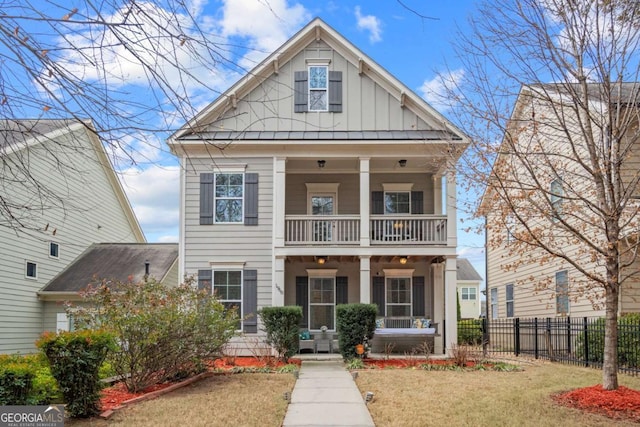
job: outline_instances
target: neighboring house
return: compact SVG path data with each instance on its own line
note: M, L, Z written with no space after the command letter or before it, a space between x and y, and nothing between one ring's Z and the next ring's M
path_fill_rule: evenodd
M455 163L468 143L465 135L413 92L320 19L315 19L179 130L168 141L182 164L180 239L181 275L195 275L201 287L213 290L226 304L239 306L243 316L249 316L241 325L248 343L261 331L254 313L264 306L300 305L303 309L302 327L317 333L325 325L330 332L336 330L335 307L342 303L377 303L380 317L427 317L440 324L434 347L439 353L456 340L456 196Z
M457 258L457 285L458 299L460 306L460 314L462 319L477 319L482 315L481 306L480 289L482 278L468 260L464 258Z
M37 292L93 243L105 241L143 243L145 238L99 139L88 122L60 120L5 120L0 123L0 160L5 168L3 177L0 181L0 196L4 200L27 208L13 210L14 222L1 222L0 227L0 353L31 352L35 350L34 342L43 331L43 302L38 299ZM11 171L15 174L11 178L7 171ZM28 170L28 177L22 170Z
M64 302L78 303L82 300L81 292L91 285L98 285L104 278L108 287L114 281L125 283L129 282L138 283L148 278L153 278L159 282L168 286L175 286L179 285L178 266L178 244L174 243L99 243L92 245L80 255L42 289L38 293L38 298L44 302L43 321L43 330L69 330L71 326L70 321L65 311Z
M551 257L540 249L513 250L518 233L525 228L515 220L510 210L503 210L504 199L493 194L490 186L482 201L487 227L487 309L489 318L605 316L605 308L602 288L589 281L573 266L561 259ZM547 183L545 192L540 190L541 184L521 199L548 198L550 206L544 222L529 221L529 226L551 233L562 246L563 253L569 258L591 260L585 245L562 237L561 227L554 227L557 215L578 216L583 208L579 198L592 193L594 186L585 180L575 162L566 161L563 154L570 152L565 127L579 148L581 137L573 126L584 126L583 117L576 118L575 105L554 89L554 85L534 85L523 87L515 104L508 131L515 136L513 144L524 144L537 150L539 154L544 151L547 158L560 157L553 171L549 166L550 160L536 168L540 180ZM637 279L628 281L620 288L619 303L619 314L640 311L640 287ZM638 98L640 83L621 84L618 103L626 108L625 99ZM637 175L639 161L637 150L632 149L623 160L630 171L621 178L624 180ZM605 115L615 109L591 96L590 107ZM592 262L583 264L586 270L603 273L606 266ZM508 160L510 148L503 148L497 162ZM572 224L584 234L591 232L586 224ZM507 170L515 176L519 170L507 162L508 167L493 170ZM637 142L638 127L637 121L630 131ZM637 228L629 231L630 241L636 239ZM523 182L510 176L502 182ZM590 122L597 141L598 126ZM565 121L561 125L554 118L562 115ZM597 84L589 84L589 88L596 89ZM632 108L638 108L636 99ZM521 187L514 185L515 191ZM567 220L571 225L571 216Z

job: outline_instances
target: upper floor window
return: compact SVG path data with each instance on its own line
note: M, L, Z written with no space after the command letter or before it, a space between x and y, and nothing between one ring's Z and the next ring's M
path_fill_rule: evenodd
M392 192L388 191L390 192L385 192L385 214L411 214L410 191L400 191Z
M507 284L506 287L506 313L507 317L514 317L514 285L512 284Z
M52 258L59 258L59 246L57 243L51 242L49 244L49 256Z
M214 194L215 198L215 223L239 223L243 222L243 201L244 175L241 173L217 173L215 176L215 190Z
M569 290L568 271L564 270L556 273L555 277L556 283L556 314L565 316L569 314Z
M515 241L514 231L515 231L516 222L515 218L511 215L508 215L505 220L506 230L506 243L509 244Z
M552 211L552 216L555 220L559 219L562 214L562 209L564 193L564 190L562 181L559 178L554 180L550 184L550 200Z
M33 262L27 261L26 264L26 269L25 274L27 278L31 278L36 279L37 277L37 264Z
M309 111L328 111L328 66L309 66Z
M462 287L461 290L461 299L464 300L476 300L477 296L477 291L475 287Z

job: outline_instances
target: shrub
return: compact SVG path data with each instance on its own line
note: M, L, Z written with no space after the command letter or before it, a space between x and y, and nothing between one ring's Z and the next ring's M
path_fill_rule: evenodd
M114 343L112 335L103 331L89 331L63 332L57 334L46 332L36 344L45 354L50 364L51 371L59 386L66 404L66 409L71 417L89 417L95 415L99 412L100 391L102 386L99 376L99 370L106 357L109 350L113 348Z
M636 368L640 367L640 313L630 313L622 315L618 319L618 363L622 366L630 368ZM588 339L585 343L585 333L581 332L577 339L576 354L579 358L593 362L602 363L604 359L605 318L600 318L593 322L588 324L586 334ZM588 355L585 353L588 349Z
M341 354L344 360L349 360L354 358L363 356L357 354L356 349L356 345L363 344L373 337L375 329L375 321L377 313L377 306L374 304L344 304L336 306L337 326L337 331L339 335L339 345Z
M467 320L462 320L458 321L457 325L458 333L458 345L477 345L482 344L483 335L482 326L482 319L469 319Z
M302 317L302 308L297 306L284 306L282 307L266 307L259 311L264 327L263 330L267 333L266 342L274 348L278 354L279 359L286 363L290 357L294 355L298 350L299 340L299 323Z
M25 405L29 404L28 400L32 390L32 381L35 375L31 369L26 364L13 361L8 361L0 365L0 405Z
M109 360L116 375L121 376L129 391L136 392L154 384L191 375L204 369L204 361L220 357L224 347L236 333L238 317L235 309L227 309L214 297L193 287L190 282L178 287L168 287L152 279L140 283L102 282L97 286L90 287L83 295L85 305L72 309L77 328L97 328L103 326L116 337L118 345L117 350L111 354Z
M55 403L60 402L60 395L56 381L51 374L46 358L39 354L32 355L0 355L0 405L37 405Z

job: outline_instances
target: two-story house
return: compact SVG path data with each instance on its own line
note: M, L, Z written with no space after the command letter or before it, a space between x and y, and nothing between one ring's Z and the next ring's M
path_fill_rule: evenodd
M638 174L638 106L640 83L612 83L610 97L603 100L604 89L598 84L590 83L583 90L578 84L558 83L556 84L523 86L517 99L482 204L487 226L487 309L489 318L605 316L605 299L603 286L588 277L605 277L605 264L598 250L606 246L607 225L598 212L601 208L592 171L607 161L607 150L618 158L611 162L611 176L616 176L615 164L620 164L621 175L615 185L616 197L627 201L620 224L623 238L618 248L622 265L636 257L638 220L637 214ZM637 259L622 271L623 282L618 297L618 314L640 311L640 267ZM559 255L554 257L540 247L521 243L534 240L533 236ZM619 145L607 144L610 131ZM591 137L594 142L590 146L586 143ZM588 147L596 147L590 155ZM577 263L582 272L569 261Z
M35 352L34 342L45 329L56 329L56 312L63 313L65 308L52 302L45 317L45 303L36 294L94 242L145 242L145 238L126 196L101 143L90 123L71 120L4 120L0 123L0 158L3 168L3 175L0 181L0 198L6 213L0 226L0 353Z
M456 341L456 161L468 143L465 134L322 20L316 18L175 133L168 142L182 165L181 188L180 245L181 275L196 275L200 286L216 293L226 304L238 306L243 316L242 330L251 340L260 329L254 312L264 306L300 305L303 309L302 327L316 332L324 326L330 331L336 331L335 306L342 303L377 303L380 317L426 317L439 324L435 345L437 353Z

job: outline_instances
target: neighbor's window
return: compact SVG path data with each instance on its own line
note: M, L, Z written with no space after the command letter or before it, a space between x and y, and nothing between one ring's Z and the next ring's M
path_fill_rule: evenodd
M564 270L556 273L555 277L556 281L556 313L559 315L568 315L569 311L569 290L568 271Z
M412 306L411 283L411 278L393 277L386 279L386 316L411 316Z
M244 175L240 173L220 173L215 175L215 223L243 223L243 201Z
M309 111L328 111L328 66L309 66Z
M237 313L240 319L242 319L242 271L238 270L232 270L228 271L218 270L213 272L213 292L224 306L228 309L235 307L237 307ZM237 329L241 329L240 323L239 321Z
M477 296L477 291L475 287L465 287L461 288L461 296L462 300L476 300Z
M37 265L36 263L27 261L26 264L26 271L25 273L27 278L37 278Z
M507 284L506 287L506 313L507 317L514 317L514 285L512 284Z
M506 242L507 244L511 243L515 241L514 232L516 224L515 218L511 215L507 215L505 222L506 228Z
M563 182L559 179L554 179L550 184L550 199L552 211L552 215L555 220L559 219L562 214L562 208L564 193Z
M309 279L309 329L314 330L320 330L322 326L326 326L330 330L335 330L335 278L331 277L313 277Z
M491 314L491 318L493 319L497 319L498 317L498 289L496 288L491 288L490 293Z
M49 244L49 256L53 258L58 258L59 256L59 246L57 243L51 242Z

